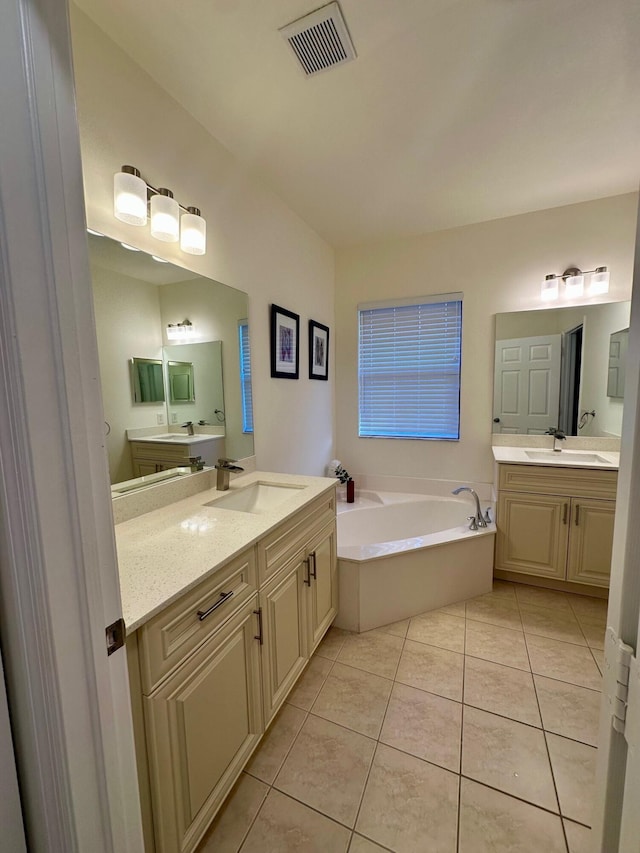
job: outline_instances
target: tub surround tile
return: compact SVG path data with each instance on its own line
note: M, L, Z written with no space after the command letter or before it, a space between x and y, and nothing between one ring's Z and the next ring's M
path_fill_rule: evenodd
M530 672L530 664L523 633L518 631L480 622L476 622L468 620L466 628L465 651L467 655L524 670Z
M566 849L560 817L468 779L461 778L459 853L544 853L565 853Z
M324 816L272 788L242 847L242 853L323 853L347 853L351 834L347 828Z
M591 827L591 825L597 750L590 746L549 733L547 733L547 742L562 815Z
M534 679L544 727L547 731L597 747L601 698L600 692L536 675Z
M393 685L391 680L351 667L336 663L324 684L311 710L316 715L373 738L377 738L381 729L386 708Z
M406 638L416 641L462 653L464 649L465 629L465 619L444 613L433 611L411 618Z
M592 846L591 829L569 820L563 819L569 849L569 853L593 853Z
M276 788L341 823L353 828L376 744L374 740L310 714L307 719L281 769L274 784Z
M526 635L526 641L531 662L532 671L536 674L545 676L595 690L601 690L601 677L589 648L534 635Z
M403 639L389 634L368 632L363 634L349 634L346 638L337 658L338 662L361 669L388 678L394 678L403 645Z
M349 636L350 632L333 626L328 630L316 651L316 655L332 660L336 659L342 647L347 636Z
M467 656L465 662L464 695L464 703L489 712L538 727L542 726L532 675L528 672Z
M266 733L257 750L247 766L247 772L268 784L272 784L306 718L307 713L291 704L285 704L280 711Z
M288 703L306 711L310 710L327 677L333 666L333 661L320 657L316 654L311 659L304 672L287 698Z
M548 609L533 606L522 610L521 614L525 634L533 634L579 645L587 645L586 640L579 624L570 610L565 611Z
M462 698L464 656L457 653L409 640L406 640L396 675L396 681L420 689L460 702Z
M505 599L487 599L480 597L466 602L466 618L472 620L495 625L501 627L522 630L522 623L518 606Z
M456 702L415 688L395 683L380 736L381 742L455 772L459 772L462 711L462 706Z
M475 780L544 808L557 812L558 808L543 732L535 728L470 707L465 706L463 722L462 774Z
M243 840L269 791L269 786L251 776L243 772L204 838L197 849L198 853L237 853Z
M431 853L456 853L458 787L460 778L453 773L381 744L377 749L356 826L357 831L398 853L415 853L419 850L427 850Z

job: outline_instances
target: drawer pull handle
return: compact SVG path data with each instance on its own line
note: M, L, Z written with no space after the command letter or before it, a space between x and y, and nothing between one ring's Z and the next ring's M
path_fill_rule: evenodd
M579 521L580 505L576 503L575 514L575 525L579 527Z
M563 516L562 523L566 525L568 520L568 503L563 504Z
M310 567L311 563L311 557L304 558L304 562L307 568L307 576L303 580L304 584L311 586L311 571Z
M258 616L258 626L259 634L254 636L254 639L259 640L260 645L263 645L263 628L262 611L261 607L253 611L254 614Z
M210 607L205 611L197 611L198 620L202 621L208 617L212 613L229 599L234 593L231 591L227 593L220 593L220 598Z
M315 550L309 555L310 564L309 562L310 568L310 578L317 579L316 553ZM313 566L313 570L311 570L311 559Z

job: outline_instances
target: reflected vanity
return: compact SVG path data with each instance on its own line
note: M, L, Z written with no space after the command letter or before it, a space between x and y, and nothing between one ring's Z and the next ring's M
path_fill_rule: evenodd
M107 433L106 441L111 482L129 491L133 477L147 475L151 481L168 476L167 469L178 464L183 472L189 472L189 457L200 456L210 465L220 456L243 458L254 454L253 426L245 411L250 387L249 361L241 356L240 345L247 346L248 294L169 263L159 263L142 251L129 251L111 238L88 235L101 377ZM179 343L167 340L166 327L189 318L191 338ZM181 424L193 422L195 435L190 436Z

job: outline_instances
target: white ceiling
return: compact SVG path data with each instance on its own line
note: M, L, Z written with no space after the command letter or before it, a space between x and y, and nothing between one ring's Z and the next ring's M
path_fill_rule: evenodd
M636 0L340 0L359 58L307 80L277 29L323 4L314 0L79 0L78 5L202 124L332 245L341 245L426 232L637 190L640 179L640 2Z

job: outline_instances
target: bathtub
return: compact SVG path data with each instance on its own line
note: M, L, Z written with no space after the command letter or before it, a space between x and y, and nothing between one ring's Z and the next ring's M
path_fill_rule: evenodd
M492 585L495 523L475 532L468 530L467 516L476 513L471 499L364 490L353 504L338 502L337 536L340 606L335 625L352 631L364 631L491 591Z

